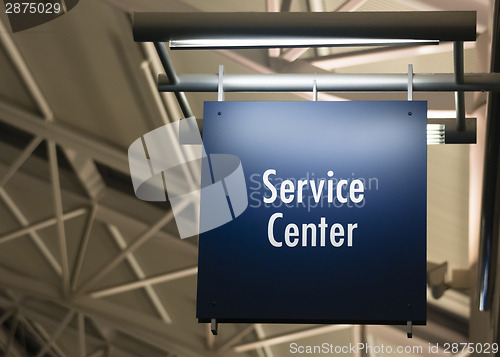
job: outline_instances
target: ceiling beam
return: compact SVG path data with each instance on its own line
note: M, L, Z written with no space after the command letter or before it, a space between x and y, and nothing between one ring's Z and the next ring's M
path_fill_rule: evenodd
M88 295L94 298L100 298L130 291L142 288L172 281L196 275L198 271L198 266L187 268L174 271L148 278L145 277L140 280L133 282L119 285L92 292Z
M339 12L350 12L358 10L367 0L348 0L335 11Z
M79 294L84 292L95 283L111 272L113 270L123 261L127 258L127 256L135 251L144 244L156 234L168 223L173 220L174 216L173 211L170 211L156 222L155 224L151 226L144 232L130 245L113 259L105 266L101 268L98 272L89 279L81 286L77 289L76 294Z
M13 40L9 32L0 19L0 40L6 52L15 66L22 79L40 110L45 120L50 121L54 120L54 114L39 87L34 77Z
M4 102L0 102L0 121L8 124L18 129L53 141L61 146L70 148L89 156L97 161L118 171L128 175L130 174L127 155L125 150L114 147L92 136L83 134L82 132L67 127L60 123L49 122L45 122L38 116L23 109L17 108Z
M292 48L287 51L283 53L282 58L287 61L292 62L296 60L310 48ZM340 12L345 12L354 11L364 4L367 0L348 0L340 7L335 11Z
M100 222L112 224L131 234L139 234L148 229L153 222L153 217L157 217L163 214L164 210L152 206L131 196L125 194L108 188L105 195L104 201L116 202L117 199L124 203L124 206L131 207L137 207L132 215L129 210L125 212L106 204L99 204L96 208L96 215L95 219ZM182 240L177 236L168 232L161 230L150 240L159 246L187 257L194 263L197 261L197 247L188 240ZM55 218L51 218L34 223L31 223L20 230L16 230L5 234L8 235L14 234L17 237L55 224ZM50 192L50 184L43 180L19 171L16 177L16 181L21 184L32 185L34 179L36 184L41 186L43 191ZM77 193L63 189L63 194L77 200L85 202L90 206L92 202L87 202L88 198ZM66 218L67 219L85 214L88 209L80 208L73 211L68 211ZM6 166L0 164L3 171L6 171ZM34 158L37 161L42 159Z
M249 334L255 330L255 324L251 324L242 330L238 332L221 345L219 347L216 351L217 354L221 354L240 341Z
M103 300L98 300L85 296L74 297L70 300L62 301L59 290L43 281L0 267L0 284L10 289L43 299L53 301L85 314L107 326L133 336L170 353L190 357L206 357L206 351L197 350L191 341L184 341L178 340L171 335L174 327L170 327L161 320L146 314ZM21 303L21 309L26 310L33 309L25 298ZM47 312L36 312L39 315ZM53 315L48 317L54 319Z
M172 323L172 319L166 309L155 289L152 285L144 285L143 287L146 294L159 315L165 323L170 324ZM127 255L126 259L129 265L134 273L136 277L139 281L143 281L146 277L146 275L143 270L134 254L131 253ZM109 224L108 223L107 227L110 234L119 248L122 252L127 249L127 243L120 231L117 227Z
M266 8L268 12L280 12L281 8L280 0L266 0ZM268 53L269 57L276 58L280 56L280 48L270 48L269 50L268 48Z
M48 140L47 144L49 164L53 198L54 210L56 217L56 224L62 272L62 285L63 293L66 297L70 293L69 268L67 245L67 240L64 223L61 188L60 184L59 169L56 148L56 144L52 141Z
M69 311L65 317L61 322L54 332L45 345L41 348L36 357L43 357L45 354L50 348L53 343L55 343L69 323L72 319L75 314L75 311Z
M305 60L314 66L329 71L340 68L356 66L398 59L443 53L453 52L453 42L446 42L438 45L397 47L387 47L347 53L320 58L316 58ZM466 42L463 49L471 49L475 48L475 42Z
M44 241L38 233L34 230L30 230L28 233L31 239L37 248L44 257L55 272L58 276L62 276L62 270L61 266L59 262L54 256L51 250L47 246ZM30 223L25 215L14 201L6 191L2 188L0 188L0 198L4 203L12 214L23 228L30 226Z
M298 332L289 333L279 336L270 338L255 342L248 343L240 345L234 347L234 352L240 353L258 349L265 346L271 346L288 342L295 341L332 332L351 328L351 325L328 325L326 326L318 327L300 331Z
M97 201L101 198L104 193L106 186L99 172L95 163L90 157L75 150L62 147L63 150L67 158L82 186L92 200Z
M291 6L292 0L282 0L280 10L282 12L287 12L291 11Z
M308 3L309 11L314 12L324 12L324 7L323 0L308 0ZM330 54L330 48L320 47L319 48L315 48L315 53L319 56L325 56ZM303 50L302 47L301 50Z
M0 180L0 188L3 188L8 181L12 178L19 169L31 155L33 152L39 145L42 142L43 138L36 136L26 147L22 152L14 161L10 166L7 171Z
M35 336L37 336L41 346L45 345L50 339L50 335L43 326L39 323L35 321L30 321L22 317L24 324L31 333ZM67 357L65 353L61 349L58 345L54 342L48 352L52 355L60 357Z
M37 223L31 224L15 231L10 233L5 234L0 237L0 244L20 237L31 232L51 226L57 224L58 220L57 217L47 219L43 220ZM86 209L81 208L69 211L61 215L62 220L66 220L78 217L86 213Z
M262 324L255 324L254 328L258 339L261 341L265 339L266 337L266 335L262 326ZM261 348L264 353L265 356L268 357L274 357L274 355L271 349L271 346L269 345L265 345L261 347Z
M73 269L71 277L71 291L75 291L77 287L79 277L83 264L86 255L88 244L94 223L96 215L97 209L97 204L94 203L91 210L89 214L85 225L84 232L79 245L75 262L73 266Z

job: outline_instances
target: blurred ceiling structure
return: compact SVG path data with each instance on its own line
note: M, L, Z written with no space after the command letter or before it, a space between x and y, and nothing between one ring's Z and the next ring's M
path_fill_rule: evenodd
M223 324L217 337L211 335L209 326L197 323L195 316L197 260L197 238L180 240L169 204L142 202L134 196L126 154L130 144L144 133L184 117L172 93L158 93L155 77L164 70L152 44L132 41L132 13L138 11L183 12L239 12L288 12L477 10L477 42L465 42L464 58L465 72L489 72L494 2L489 0L209 0L83 0L69 13L35 28L12 34L4 11L0 16L0 311L0 351L9 356L249 356L277 357L290 355L290 342L305 345L364 343L416 347L404 355L430 355L428 343L483 342L498 340L498 303L488 312L477 311L476 269L478 257L487 93L466 93L466 116L478 118L477 145L434 145L428 147L428 261L431 270L446 262L447 290L436 300L429 289L427 327L414 327L414 338L407 339L404 329L392 326ZM453 73L453 48L448 42L437 46L305 48L301 49L176 51L170 54L178 73L216 73L221 63L226 73L406 73L410 63L416 73ZM414 100L428 100L429 117L454 118L454 93L415 93ZM319 93L319 100L406 100L406 93ZM226 93L226 100L312 100L311 93ZM203 101L217 99L217 93L187 93L189 102L202 127ZM356 357L377 355L359 352Z

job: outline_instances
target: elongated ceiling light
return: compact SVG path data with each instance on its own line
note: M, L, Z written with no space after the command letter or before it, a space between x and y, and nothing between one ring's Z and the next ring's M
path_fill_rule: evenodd
M476 41L476 13L463 11L443 12L429 11L431 12L306 12L296 13L292 12L238 13L203 13L197 12L175 13L160 13L142 12L134 13L133 33L135 41L168 42L172 49L260 48L289 47L317 47L383 45L437 44L441 41Z
M240 39L236 38L232 39L204 39L180 39L170 40L169 45L171 49L217 49L240 48L281 48L304 47L335 47L358 46L377 46L400 45L426 45L439 44L439 40L420 40L398 39L373 39L367 38L363 39L337 38L284 38Z

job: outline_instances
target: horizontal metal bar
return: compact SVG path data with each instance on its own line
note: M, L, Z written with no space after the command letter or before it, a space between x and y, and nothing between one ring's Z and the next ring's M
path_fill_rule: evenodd
M230 13L202 12L167 13L157 12L134 12L133 32L135 41L169 41L175 39L201 38L205 39L218 38L244 38L248 39L271 38L309 38L313 37L334 38L414 39L452 41L476 41L476 11L430 11L428 12L351 12L274 12L262 13L252 12Z
M407 73L403 74L224 74L224 91L229 92L309 92L312 88L313 81L316 80L318 92L363 92L380 91L384 92L407 91L408 82ZM451 74L414 74L413 81L413 91L500 91L500 73L464 74L464 83L456 83L455 76L452 72ZM178 76L178 82L171 84L165 75L159 75L158 85L159 91L170 92L182 91L187 92L216 92L218 88L218 74L185 74Z

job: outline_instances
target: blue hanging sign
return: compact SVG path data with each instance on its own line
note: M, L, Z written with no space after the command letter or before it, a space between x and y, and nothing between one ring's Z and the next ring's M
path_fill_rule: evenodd
M215 317L219 322L342 323L425 324L426 318L426 102L206 102L204 111L203 142L208 158L221 154L230 154L239 158L244 173L247 207L235 215L231 207L231 183L222 180L232 221L200 234L197 315L200 322L208 322ZM210 198L201 191L201 206ZM215 171L208 159L203 168ZM201 222L210 219L202 215Z

